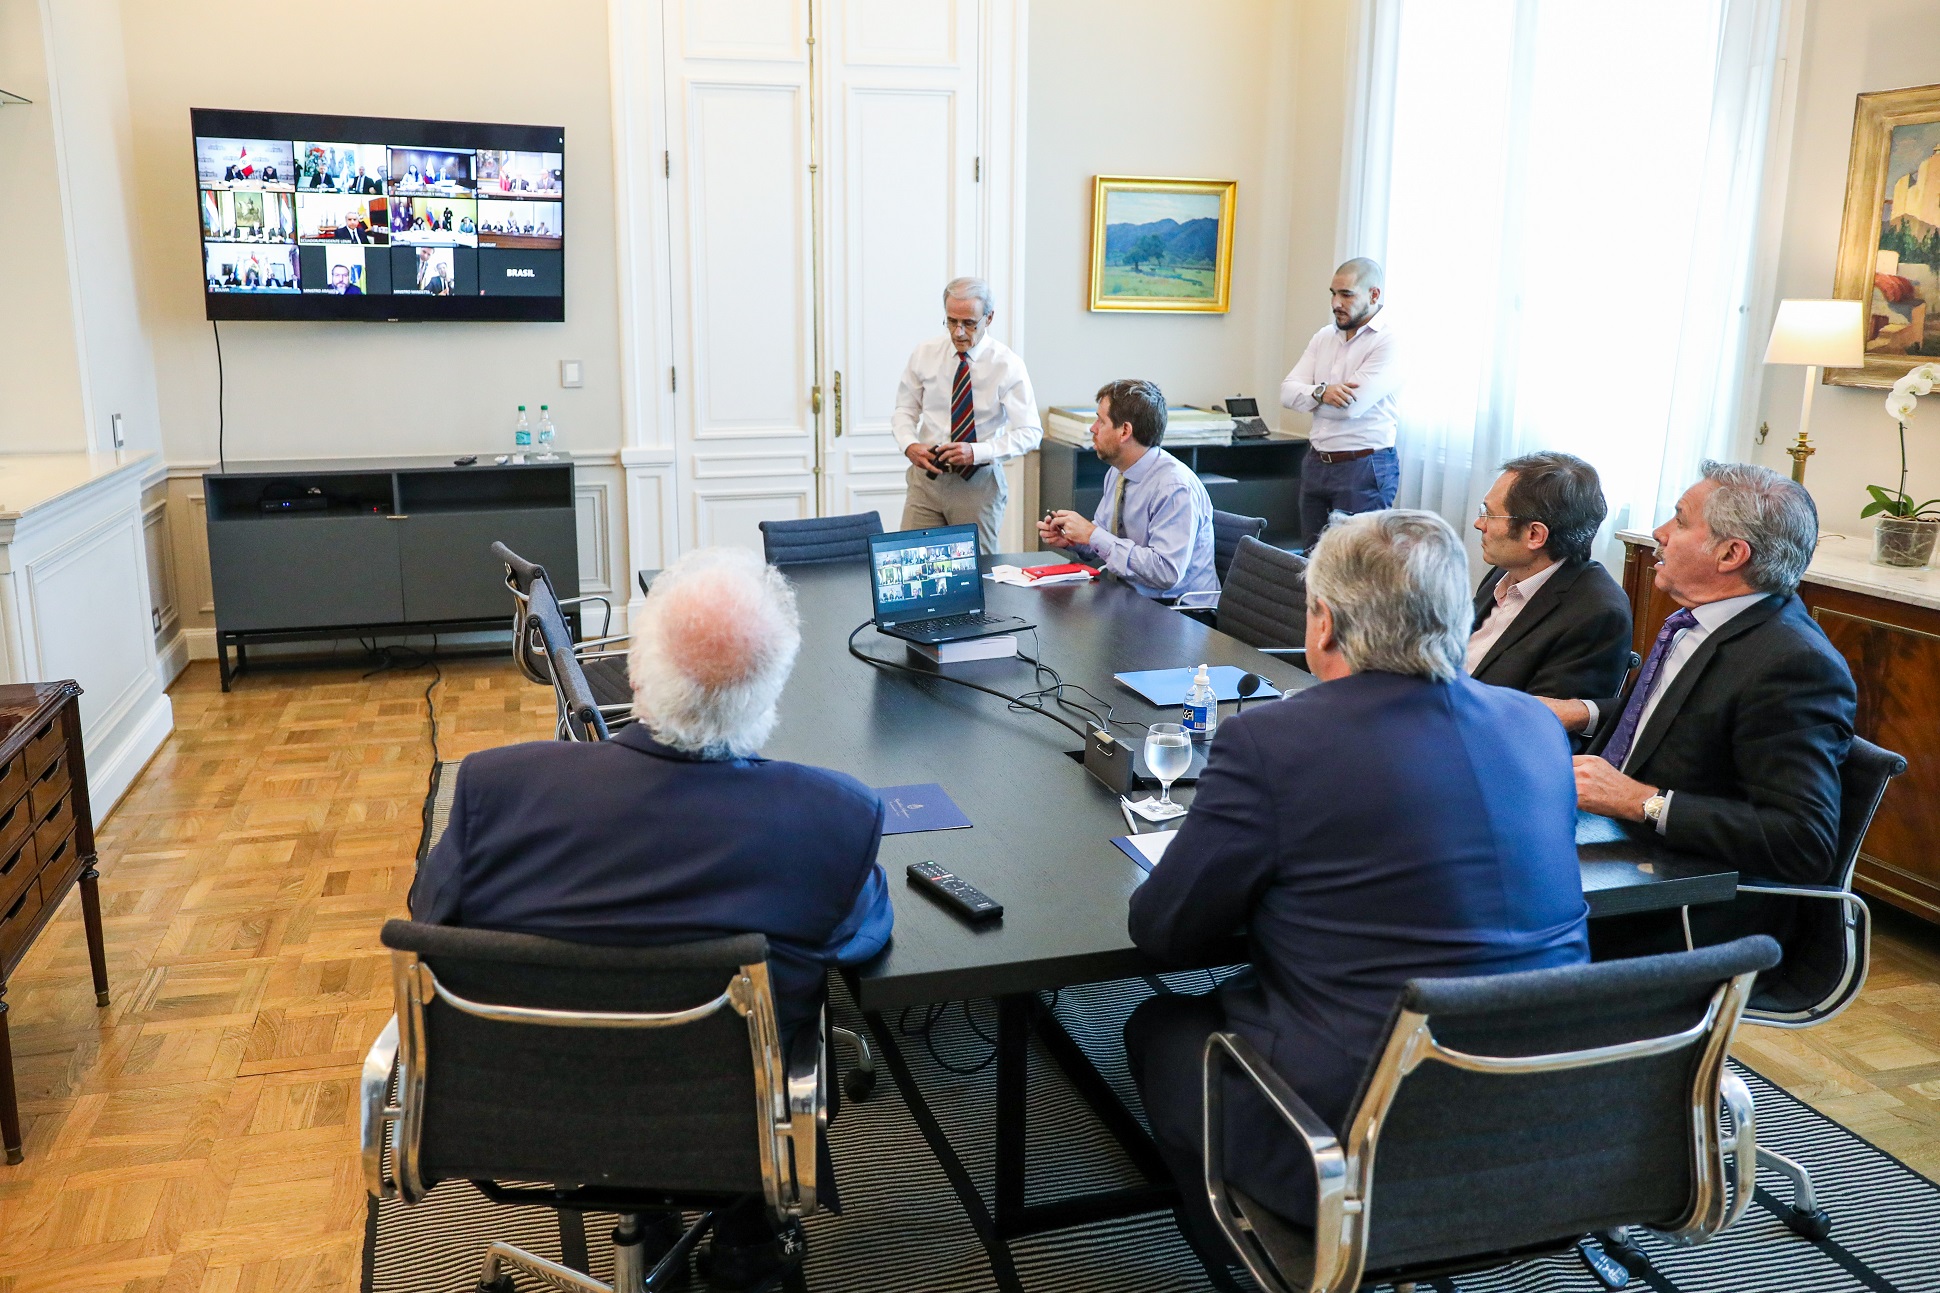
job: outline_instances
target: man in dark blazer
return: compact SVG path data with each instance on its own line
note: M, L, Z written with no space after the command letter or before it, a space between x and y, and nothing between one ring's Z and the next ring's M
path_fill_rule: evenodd
M1703 479L1683 494L1671 519L1657 529L1656 588L1677 603L1622 703L1551 702L1566 727L1594 732L1590 754L1574 760L1580 807L1624 822L1638 834L1654 831L1670 848L1728 862L1743 874L1792 883L1826 883L1834 879L1840 808L1840 772L1853 732L1857 692L1848 667L1794 593L1819 538L1816 510L1804 487L1765 467L1706 462ZM1742 899L1689 909L1694 937L1711 943L1744 932L1789 933L1792 900ZM1682 946L1681 930L1660 922L1652 939L1634 921L1614 939L1598 928L1598 948L1634 952Z
M875 792L846 774L758 757L801 640L793 594L779 572L741 550L713 549L688 554L657 577L634 629L628 668L637 720L604 743L537 742L481 751L463 760L446 833L421 864L409 900L413 919L612 945L660 944L754 932L766 934L782 1042L819 1020L829 968L870 959L888 943L894 913L877 856L884 812ZM707 1255L715 1287L746 1287L800 1256L799 1227L774 1232L757 1197L722 1215Z
M1477 590L1465 668L1474 679L1543 697L1605 699L1618 695L1628 668L1632 631L1631 605L1620 587L1591 555L1591 546L1608 510L1595 467L1574 455L1544 451L1510 460L1480 506L1476 523L1484 558L1493 568Z
M1338 1131L1402 985L1411 977L1490 974L1578 963L1586 959L1585 908L1574 840L1575 800L1564 733L1535 697L1474 682L1460 671L1470 618L1466 557L1453 529L1432 513L1385 510L1340 519L1322 534L1307 572L1307 659L1319 683L1222 723L1189 813L1163 858L1131 899L1129 929L1136 944L1164 965L1213 965L1235 929L1246 930L1253 966L1210 996L1160 995L1142 1004L1125 1027L1128 1055L1156 1140L1180 1184L1188 1236L1210 1263L1235 1259L1209 1214L1202 1181L1202 1052L1208 1033L1230 1028L1251 1042L1314 1111ZM1298 1222L1312 1222L1314 1179L1310 1159L1250 1086L1232 1082L1225 1093L1227 1175L1268 1206Z

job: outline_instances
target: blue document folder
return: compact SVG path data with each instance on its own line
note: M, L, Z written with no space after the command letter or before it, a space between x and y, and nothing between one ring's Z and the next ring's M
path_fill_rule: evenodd
M973 824L937 783L927 783L877 789L885 807L884 835L967 828Z
M1144 871L1150 873L1178 831L1174 829L1112 838L1111 842Z
M1114 674L1115 680L1141 695L1152 705L1162 707L1181 706L1197 672L1195 667L1140 671ZM1208 677L1220 702L1239 699L1238 682L1248 672L1234 665L1209 666ZM1279 697L1282 693L1263 678L1261 686L1249 700L1264 701Z

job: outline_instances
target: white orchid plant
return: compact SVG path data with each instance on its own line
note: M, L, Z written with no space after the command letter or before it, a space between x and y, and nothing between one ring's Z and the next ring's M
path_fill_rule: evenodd
M1940 497L1916 506L1906 491L1906 424L1917 409L1919 397L1927 395L1940 383L1940 364L1926 363L1911 369L1895 383L1885 401L1885 408L1898 425L1900 444L1901 474L1898 491L1890 491L1874 484L1866 487L1873 501L1862 510L1861 517L1880 515L1905 519L1940 520Z

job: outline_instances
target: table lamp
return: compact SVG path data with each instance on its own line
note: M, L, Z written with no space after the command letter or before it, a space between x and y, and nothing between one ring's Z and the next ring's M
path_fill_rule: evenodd
M1806 459L1815 452L1807 437L1814 394L1823 367L1851 368L1864 365L1863 302L1846 300L1787 299L1780 302L1765 356L1765 363L1803 365L1807 368L1797 442L1786 451L1795 460L1791 478L1803 484Z

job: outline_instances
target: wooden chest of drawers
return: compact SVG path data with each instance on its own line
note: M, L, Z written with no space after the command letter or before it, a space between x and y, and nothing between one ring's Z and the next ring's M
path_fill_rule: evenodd
M72 681L47 683L0 686L0 1135L9 1165L22 1161L22 1148L7 1022L6 981L69 892L79 883L97 1005L109 1004L97 883L96 858L78 708L79 687Z

